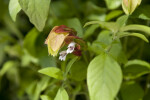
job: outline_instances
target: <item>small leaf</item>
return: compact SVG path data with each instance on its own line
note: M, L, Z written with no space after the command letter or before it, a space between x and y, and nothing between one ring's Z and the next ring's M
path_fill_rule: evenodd
M38 36L39 36L39 31L38 33L37 29L33 28L31 31L30 30L26 36L25 35L24 42L24 47L30 54L31 55L35 57L37 56L36 53L35 43Z
M147 62L140 60L131 60L127 62L124 67L123 74L124 72L124 76L126 79L131 78L129 79L134 79L146 74L150 73L150 64Z
M62 80L63 79L63 75L61 70L55 67L46 67L48 68L44 68L38 71L38 72L49 76L54 78Z
M68 95L66 91L62 86L58 91L54 100L69 100L69 99Z
M48 97L50 96L44 95L42 95L40 96L41 100L52 100Z
M40 31L42 31L45 25L45 23L47 19L49 10L50 0L41 0L43 1L39 0L19 0L20 5L23 10L27 15L29 18L31 22L32 23L34 24L36 28Z
M123 0L105 0L106 4L109 9L114 9L118 8L121 4L121 1Z
M105 28L115 33L116 32L118 31L118 25L114 22L109 22L95 21L90 21L92 22L88 22L83 26L85 27L92 24L98 24L103 28Z
M85 39L89 37L94 34L94 31L99 27L101 26L98 25L92 25L85 31L84 36Z
M117 17L123 13L123 11L119 10L114 10L112 11L106 15L106 16L105 20L108 21L112 19Z
M144 25L140 25L134 24L132 25L128 25L121 28L120 31L139 31L147 33L149 36L150 34L150 27Z
M116 23L120 26L118 27L124 27L122 26L126 25L126 23L128 19L129 16L128 15L124 15L118 18Z
M138 18L146 20L150 20L150 12L149 14L150 5L146 4L148 5L143 5L139 6L131 16L131 17L136 18Z
M8 61L5 63L4 64L0 71L0 77L1 77L9 70L13 67L16 67L18 65L17 62L13 61Z
M143 34L137 33L123 33L125 34L121 34L120 37L121 39L121 37L130 36L134 36L140 38L146 42L150 42L149 41Z
M10 0L9 3L9 11L10 15L14 22L15 20L16 22L16 17L18 13L21 9L20 5L18 1L19 0Z
M119 64L113 59L106 54L102 54L98 56L93 59L90 63L88 67L87 78L87 80L89 91L90 96L91 100L113 100L117 94L119 90L122 80L122 74Z

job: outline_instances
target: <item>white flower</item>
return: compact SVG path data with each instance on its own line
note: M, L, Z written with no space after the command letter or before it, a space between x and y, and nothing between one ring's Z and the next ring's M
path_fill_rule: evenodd
M72 42L68 45L67 54L70 53L72 53L74 51L75 45L77 43L74 42Z
M65 61L67 54L67 52L65 51L63 51L58 54L60 54L59 58L61 61Z

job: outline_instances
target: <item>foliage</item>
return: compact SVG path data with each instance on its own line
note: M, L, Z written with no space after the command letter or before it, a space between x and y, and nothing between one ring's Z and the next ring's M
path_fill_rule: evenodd
M150 15L149 11L150 7L150 0L81 0L0 0L0 100L149 100L150 98L150 47L149 43L150 37ZM84 49L82 49L82 55L78 57L68 53L68 55L65 61L60 61L58 56L54 57L48 54L48 48L44 43L50 32L55 26L59 26L64 25L77 31L77 37L81 37L85 44L80 46ZM62 50L65 48L58 48ZM77 42L82 42L77 40Z

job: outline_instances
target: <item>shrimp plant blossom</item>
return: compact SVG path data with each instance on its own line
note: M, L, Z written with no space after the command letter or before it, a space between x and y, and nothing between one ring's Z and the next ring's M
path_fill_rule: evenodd
M64 25L59 25L61 26L55 26L50 32L45 42L46 45L47 43L48 49L48 53L53 56L57 56L57 55L60 50L59 57L59 58L61 61L65 61L67 55L69 54L73 54L77 56L81 56L81 44L84 44L84 41L82 39L77 36L77 32L75 30ZM66 50L60 51L63 47L66 47Z

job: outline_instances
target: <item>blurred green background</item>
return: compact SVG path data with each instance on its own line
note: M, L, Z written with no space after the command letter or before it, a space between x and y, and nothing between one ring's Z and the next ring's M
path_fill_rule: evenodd
M86 73L87 67L92 58L100 52L95 49L97 44L93 42L97 39L104 39L105 37L101 38L101 36L99 36L100 32L106 32L106 30L102 30L98 25L93 25L87 28L83 28L83 26L86 22L94 20L105 21L115 21L120 16L124 14L121 5L121 0L53 0L51 1L45 26L42 32L39 32L29 20L29 18L22 9L17 15L16 20L17 21L13 21L9 13L9 0L0 0L0 100L39 100L42 95L48 95L50 99L49 100L53 100L61 83L60 81L53 79L39 73L38 74L38 70L47 67L60 67L64 66L66 62L59 61L57 57L53 57L48 55L47 47L44 42L50 31L54 26L59 25L66 25L73 28L78 32L78 36L84 39L87 43L89 48L85 54L81 58L79 62L74 64L71 70L70 81L70 86L67 90L72 100L87 100L88 93L86 83ZM122 64L129 60L136 59L140 59L150 63L150 45L139 39L134 37L121 39L123 50L125 53L125 58L121 57L118 59L125 59ZM140 100L132 97L135 94L139 96L144 98L144 100L150 100L150 90L148 86L150 78L149 77L149 71L143 76L132 81L138 82L133 85L132 84L125 88L121 89L122 97L123 99L116 99L119 100ZM150 26L150 15L149 11L150 7L150 0L142 0L142 3L130 17L127 24L140 24ZM134 93L130 98L126 98L126 92L132 87ZM135 88L140 88L137 94ZM124 72L127 73L132 70L129 69ZM120 51L114 50L115 54ZM148 36L146 37L150 40ZM42 99L47 100L49 99Z

